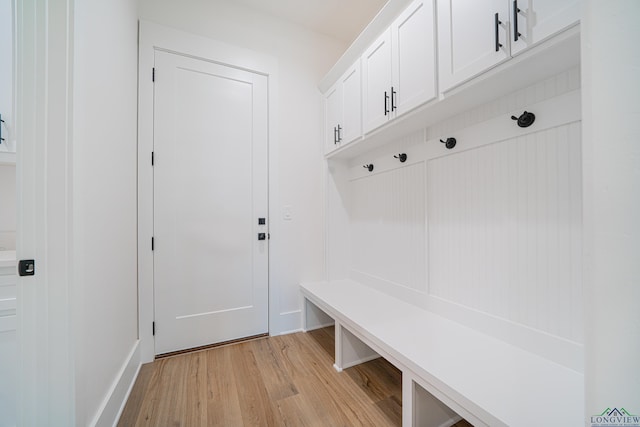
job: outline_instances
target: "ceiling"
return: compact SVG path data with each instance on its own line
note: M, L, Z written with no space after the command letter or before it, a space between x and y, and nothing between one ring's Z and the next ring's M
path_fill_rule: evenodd
M265 13L290 21L308 28L316 32L335 38L349 44L354 40L384 5L388 0L232 0Z

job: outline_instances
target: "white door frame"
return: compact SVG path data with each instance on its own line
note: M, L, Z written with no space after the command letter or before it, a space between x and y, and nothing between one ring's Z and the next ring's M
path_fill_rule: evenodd
M276 128L277 106L277 62L271 56L245 49L236 47L204 37L183 32L145 21L140 21L139 49L138 120L138 287L139 309L139 336L142 363L151 362L155 357L152 323L154 319L153 278L153 254L151 250L151 239L153 235L153 170L151 164L151 153L153 149L153 93L152 70L154 63L154 51L158 49L202 59L265 75L268 79L268 145L269 189L269 229L272 236L277 236L277 209L279 197L277 191L277 147ZM269 268L269 330L273 330L273 326L278 320L277 303L274 290L273 269Z
M17 227L17 259L35 259L36 276L18 278L17 297L19 371L18 426L75 425L75 403L74 332L73 311L74 289L71 264L73 244L72 134L73 0L14 0L16 60L16 101L18 222Z

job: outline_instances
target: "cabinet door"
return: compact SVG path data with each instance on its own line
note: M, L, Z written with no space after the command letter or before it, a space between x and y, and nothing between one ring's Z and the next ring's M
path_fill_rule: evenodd
M338 148L338 142L337 127L342 115L342 102L341 85L338 81L325 95L325 101L324 99L325 109L325 154Z
M509 5L508 0L437 0L438 26L439 62L439 72L440 90L444 91L475 76L501 62L509 58L510 49L507 29L509 25ZM496 24L496 12L500 23Z
M387 122L390 118L391 110L391 103L390 103L392 79L391 40L391 33L388 29L378 40L366 50L362 58L363 86L363 105L364 133L367 133Z
M361 72L360 61L357 61L344 75L341 79L342 91L342 115L340 135L340 144L346 144L356 139L362 135L362 108L361 85Z
M437 50L435 43L434 0L418 0L411 4L394 22L391 27L392 32L393 70L393 86L395 93L392 106L396 108L396 114L400 115L436 97L435 66L435 54Z
M529 47L570 27L579 22L580 16L580 0L510 0L510 8L512 25L511 40L511 53L514 55ZM516 6L519 11L514 14ZM516 27L519 34L516 37Z

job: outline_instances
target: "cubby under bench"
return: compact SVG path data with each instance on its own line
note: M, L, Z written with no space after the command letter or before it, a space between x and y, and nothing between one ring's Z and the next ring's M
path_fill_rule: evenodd
M388 295L352 280L337 280L326 282L304 283L300 285L304 299L303 318L305 332L335 323L335 368L339 371L381 356L402 371L403 391L402 427L414 426L439 427L450 426L463 417L475 426L580 426L584 424L583 403L583 374L414 305Z

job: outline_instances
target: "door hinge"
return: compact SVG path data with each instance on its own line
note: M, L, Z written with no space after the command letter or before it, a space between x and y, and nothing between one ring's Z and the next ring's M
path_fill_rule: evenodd
M153 321L152 324L152 335L155 336L155 321Z
M153 252L154 248L154 237L152 237L151 242L151 249Z
M153 67L152 70L152 82L155 82L155 67Z
M154 153L152 150L151 157L151 165L154 166Z

